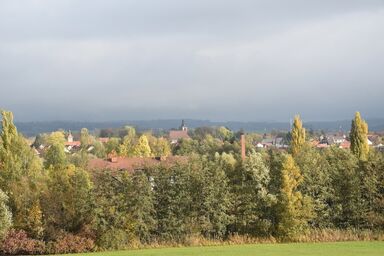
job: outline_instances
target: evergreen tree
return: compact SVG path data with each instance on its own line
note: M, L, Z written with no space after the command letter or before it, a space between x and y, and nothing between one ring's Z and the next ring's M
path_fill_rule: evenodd
M133 155L136 156L143 157L147 157L151 156L151 149L149 145L147 137L145 135L141 135L139 139L137 144L135 146L133 150Z
M362 119L360 113L356 111L354 120L352 120L351 130L350 134L351 150L360 160L365 161L366 161L368 156L369 150L368 139L367 134L368 136L368 126L366 122Z
M291 154L295 157L300 151L304 145L305 143L305 130L302 125L302 120L301 122L300 116L296 115L294 118L293 126L291 132L291 137L290 150Z

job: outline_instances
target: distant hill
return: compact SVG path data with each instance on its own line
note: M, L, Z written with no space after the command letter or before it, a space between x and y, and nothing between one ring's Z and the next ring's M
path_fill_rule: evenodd
M16 122L19 131L27 136L33 136L39 133L49 132L61 129L66 130L78 131L82 128L88 128L91 132L97 129L116 128L122 127L125 125L133 125L139 130L148 130L152 129L157 130L167 130L180 127L181 120L177 119L170 119L168 120L143 120L123 121L101 122L89 122L67 121L55 121L33 122ZM207 120L202 120L186 119L186 123L189 128L193 128L207 126L224 126L236 131L243 130L249 132L253 131L258 132L269 132L273 130L283 131L287 131L291 128L289 122L238 122L234 121L222 122L214 122ZM328 121L306 122L303 124L307 129L322 130L329 132L342 130L343 131L349 131L351 123L351 120L343 120L339 121ZM372 119L367 120L370 131L384 131L384 119Z

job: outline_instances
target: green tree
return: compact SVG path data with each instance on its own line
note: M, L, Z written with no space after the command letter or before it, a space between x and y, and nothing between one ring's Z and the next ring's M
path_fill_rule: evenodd
M332 177L330 167L323 153L307 144L296 157L295 160L303 175L303 181L300 185L299 188L303 195L312 198L314 208L315 218L310 221L311 226L314 227L321 228L332 227L332 221L331 214L332 210L329 204L333 196Z
M293 126L291 132L291 137L290 150L291 154L295 157L300 151L304 145L305 143L305 130L302 125L302 120L301 122L300 116L296 115L294 118Z
M53 237L61 230L69 232L76 232L80 230L82 226L90 223L92 219L92 183L87 172L81 168L77 168L72 165L70 165L63 168L50 169L47 184L47 190L43 196L42 207L45 218L45 223L48 234L49 237Z
M341 228L346 228L357 227L361 221L361 213L362 209L361 205L360 196L361 192L359 172L358 166L359 162L355 155L354 155L349 151L335 147L332 147L326 151L326 158L330 167L331 172L333 193L330 199L329 205L331 206L331 217L336 227Z
M105 146L106 154L109 154L113 152L120 152L120 147L119 149L120 142L118 138L110 138L108 142L107 142Z
M55 131L50 134L47 139L48 144L51 145L55 144L62 145L64 148L65 138L64 133L61 131Z
M64 146L60 144L56 143L50 146L45 155L45 163L44 161L45 168L51 168L49 167L58 168L63 168L67 163L67 158L66 154L64 150Z
M223 126L221 126L217 129L218 137L218 138L222 140L223 141L227 140L231 140L232 139L234 135L232 131L229 129Z
M186 237L191 234L191 230L193 226L191 222L191 214L192 200L189 191L191 183L190 182L190 177L184 165L179 164L171 167L160 166L153 171L154 197L154 201L156 212L157 226L156 235L162 240L179 242L183 242Z
M131 175L125 172L122 176L122 185L126 191L124 194L126 199L125 199L128 210L134 221L135 236L143 243L149 243L152 241L152 237L156 228L155 212L154 203L154 198L151 181L150 182L151 177L146 175L143 171L137 171Z
M360 188L361 189L360 200L360 212L362 219L361 227L365 228L372 229L378 228L384 226L384 208L383 193L384 184L382 178L384 170L384 157L381 152L377 152L373 151L370 151L368 156L367 161L360 161L359 164Z
M194 230L199 232L207 238L223 238L227 231L227 227L231 221L230 210L232 205L229 184L229 180L226 174L225 169L228 163L226 159L222 159L222 155L216 154L215 159L211 160L204 156L192 156L187 166L187 173L189 173L191 181L189 184L189 190L191 201L191 216L192 220L196 219L194 227Z
M38 181L42 175L42 162L32 150L22 135L17 132L17 128L13 123L13 117L12 112L2 111L2 127L0 143L0 189L7 193L9 197L9 202L8 204L12 213L14 225L16 228L25 227L25 222L30 206L39 195Z
M152 152L154 156L168 156L171 154L171 150L169 142L166 139L162 138L154 138L152 143L150 143L151 145L151 152Z
M0 189L0 239L2 239L12 224L12 214L7 205L8 198L6 194Z
M303 181L303 177L292 156L290 155L286 155L282 164L281 177L281 186L278 198L277 210L278 220L276 232L278 236L284 239L292 239L306 228L307 222L313 215L311 202L309 198L305 198L298 189L298 187Z
M145 135L141 135L139 139L133 150L133 155L136 156L143 157L147 157L151 156L151 149L149 145L147 137Z
M86 150L87 148L91 143L91 137L87 128L82 128L80 134L80 138L81 148L82 150Z
M126 200L128 196L127 192L126 183L122 181L122 177L119 175L113 175L108 171L102 171L96 174L96 179L94 193L94 197L98 199L94 204L95 219L93 223L94 228L96 231L96 241L98 246L105 249L122 249L127 247L135 238L135 222L128 207L130 199Z
M241 166L235 170L235 174L232 178L232 193L234 196L234 209L233 213L235 218L235 229L232 231L236 231L242 234L261 235L268 235L271 228L271 220L269 215L271 206L275 203L276 199L274 195L270 194L268 188L270 180L270 173L269 169L265 164L261 154L254 151L251 151Z
M126 134L123 138L122 140L122 144L119 145L119 147L118 151L120 156L124 156L125 157L134 155L134 148L136 140L136 131L134 127L129 126L125 126L124 129L124 130Z
M360 113L356 111L354 120L352 120L351 130L350 134L351 150L360 160L365 161L366 161L368 156L369 150L368 139L367 134L368 136L368 126L366 122L362 119Z

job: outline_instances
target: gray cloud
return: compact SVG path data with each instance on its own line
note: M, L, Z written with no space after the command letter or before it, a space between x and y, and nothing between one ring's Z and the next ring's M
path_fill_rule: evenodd
M51 1L47 0L9 1L0 1L0 106L14 111L18 120L47 120L51 119L100 120L168 118L207 118L215 120L286 120L297 112L309 120L324 120L350 118L355 110L360 110L366 117L382 117L384 83L384 1L247 1L203 0L185 1L175 0L149 1L85 0L79 1L71 0Z

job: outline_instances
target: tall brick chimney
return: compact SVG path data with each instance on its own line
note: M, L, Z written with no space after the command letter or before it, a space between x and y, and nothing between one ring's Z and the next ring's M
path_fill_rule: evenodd
M243 161L244 161L246 156L245 143L245 135L243 134L241 134L241 156Z

